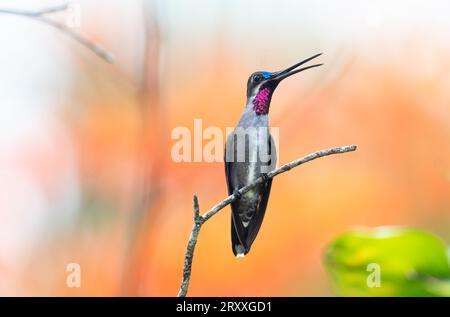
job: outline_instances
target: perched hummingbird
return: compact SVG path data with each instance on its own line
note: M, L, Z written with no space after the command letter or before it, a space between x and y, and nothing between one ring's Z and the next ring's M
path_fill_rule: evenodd
M234 131L228 136L225 148L225 169L228 191L230 195L234 193L238 197L231 205L232 212L231 223L231 233L232 249L235 256L244 257L248 252L257 235L263 220L271 188L272 179L267 179L266 174L274 169L276 165L276 151L273 139L269 132L269 122L268 113L272 95L279 83L284 79L292 75L323 64L318 64L297 68L322 54L318 54L278 72L266 72L262 71L253 73L249 78L247 84L247 101L245 109ZM259 176L266 177L265 181L241 196L237 190L255 181Z

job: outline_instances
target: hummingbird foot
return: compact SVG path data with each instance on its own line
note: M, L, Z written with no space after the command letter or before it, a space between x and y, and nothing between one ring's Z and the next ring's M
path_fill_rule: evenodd
M266 174L268 173L263 173L259 176L263 179L263 182L266 182L270 179L268 175Z
M239 191L238 189L235 189L233 193L233 195L237 198L235 199L239 199L243 196L242 195Z

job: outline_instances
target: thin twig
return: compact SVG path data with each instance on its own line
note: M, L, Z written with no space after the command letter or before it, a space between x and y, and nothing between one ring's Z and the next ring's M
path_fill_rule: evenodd
M39 10L32 11L32 10L11 9L7 8L0 8L0 13L27 16L40 16L46 14L55 13L67 10L67 9L69 5L68 3L60 5L51 7Z
M200 230L203 224L222 209L237 199L237 197L233 194L232 194L214 206L202 215L200 215L199 210L198 198L194 194L194 222L188 242L184 260L183 277L178 297L185 297L187 294L191 274L192 264L195 248ZM267 178L271 179L278 175L288 171L298 166L316 159L322 157L335 154L340 154L355 151L357 147L354 145L321 150L295 160L267 173ZM242 195L246 193L254 187L264 181L264 177L259 177L254 182L239 189L239 194Z
M26 10L14 9L0 8L0 14L10 14L22 16L27 17L34 19L51 26L59 30L93 52L98 56L104 60L109 63L113 63L115 58L114 58L113 54L109 52L98 44L93 42L81 35L73 31L71 28L64 24L51 19L46 16L46 14L55 13L67 10L69 6L68 4L60 5L39 10Z

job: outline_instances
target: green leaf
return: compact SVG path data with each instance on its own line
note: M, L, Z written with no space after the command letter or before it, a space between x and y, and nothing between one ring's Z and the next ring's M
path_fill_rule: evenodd
M344 296L450 296L450 269L448 256L445 244L436 236L425 231L399 227L381 227L373 229L362 229L348 232L338 237L330 243L325 252L325 265L331 277L337 294Z

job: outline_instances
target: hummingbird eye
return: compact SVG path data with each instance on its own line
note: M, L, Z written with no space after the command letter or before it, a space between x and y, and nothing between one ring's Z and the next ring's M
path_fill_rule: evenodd
M258 83L262 80L262 76L259 74L255 74L253 77L253 81L254 83Z

